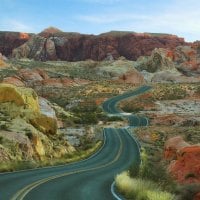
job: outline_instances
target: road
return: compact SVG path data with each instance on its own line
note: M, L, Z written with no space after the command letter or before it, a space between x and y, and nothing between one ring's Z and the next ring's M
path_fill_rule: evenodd
M140 117L133 115L130 113L123 113L117 106L118 103L123 100L129 98L139 95L147 91L152 88L149 86L143 86L133 91L131 91L121 95L119 95L108 100L103 103L103 108L107 113L111 115L115 115L124 116L128 118L129 122L129 126L144 126L148 125L148 119L145 117Z
M4 173L0 174L0 200L21 200L23 199L28 200L110 200L114 199L110 189L112 183L115 175L128 168L133 162L137 164L140 162L139 149L136 141L131 137L126 129L105 128L104 131L104 146L94 155L86 160L67 165L22 171L10 173ZM112 114L119 114L119 110L117 110L115 106L119 101L123 99L123 95L111 99L105 103L103 105L104 110ZM124 94L124 99L135 95L139 95L149 89L145 86L134 92ZM134 125L141 124L141 119L139 123L136 115L132 122Z

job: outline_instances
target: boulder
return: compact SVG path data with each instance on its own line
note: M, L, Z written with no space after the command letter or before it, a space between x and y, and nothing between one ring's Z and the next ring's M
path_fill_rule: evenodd
M171 54L169 54L171 51L167 49L157 48L153 50L150 56L144 57L140 57L135 64L135 65L138 70L142 71L144 70L148 72L153 73L160 71L167 70L175 70L175 66L173 62L173 60Z
M181 136L177 136L172 138L171 138L166 141L165 144L164 155L165 159L172 160L176 159L177 157L177 152L178 152L183 148L189 146L191 146L186 142L185 142Z
M200 183L200 145L191 145L185 142L182 137L178 136L177 137L171 138L165 143L165 158L171 160L170 164L168 168L168 169L170 173L179 183L184 184L196 183Z
M17 87L13 85L7 84L0 84L0 103L12 103L12 106L8 104L9 108L9 112L13 112L19 115L21 114L22 112L28 122L29 120L33 126L42 132L46 134L56 134L57 132L57 121L55 113L48 102L48 101L42 98L38 98L37 94L33 90L29 88ZM15 104L16 106L13 105Z
M140 73L136 70L131 70L119 77L119 82L131 84L137 85L141 85L144 84L145 80L144 82L144 78L141 73Z
M0 103L10 102L14 103L18 106L22 106L26 109L29 109L33 111L31 112L39 112L39 108L38 97L34 90L26 88L18 87L15 86L10 84L0 84Z

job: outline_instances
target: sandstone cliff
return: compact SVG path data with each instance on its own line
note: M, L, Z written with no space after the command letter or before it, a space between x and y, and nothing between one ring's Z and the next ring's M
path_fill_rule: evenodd
M12 52L12 50L18 47L28 41L32 35L32 34L27 33L13 32L0 32L0 53L1 53L6 56L11 56Z
M21 46L13 50L13 56L17 58L32 58L36 60L58 60L77 61L90 59L95 60L116 59L122 56L130 60L136 60L139 56L146 55L150 55L152 50L156 48L166 48L173 49L177 46L186 44L183 38L178 37L173 35L166 35L140 34L129 32L111 32L98 35L85 35L77 33L64 33L57 29L53 28L49 28L37 35L35 35L24 44Z

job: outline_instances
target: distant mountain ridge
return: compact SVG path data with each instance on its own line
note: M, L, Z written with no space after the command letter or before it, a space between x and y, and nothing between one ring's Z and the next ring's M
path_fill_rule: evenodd
M136 60L138 57L143 56L150 55L152 51L156 48L164 48L173 49L178 46L187 44L184 39L177 36L168 34L142 33L129 32L117 31L112 31L98 35L89 35L77 33L67 33L53 27L50 27L38 34L27 34L27 38L20 38L20 33L22 36L22 33L0 32L0 51L3 55L16 57L17 58L27 58L46 61L47 60L56 60L77 61L90 59L100 61L106 59L116 59L122 56L130 60Z

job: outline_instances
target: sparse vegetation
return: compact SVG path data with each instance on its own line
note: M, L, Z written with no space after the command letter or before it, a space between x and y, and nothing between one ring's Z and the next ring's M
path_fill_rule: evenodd
M51 159L44 159L41 161L33 161L29 160L25 161L12 161L2 162L0 166L0 172L14 171L19 170L29 169L43 167L47 166L51 166L65 164L73 162L82 160L87 158L101 147L102 143L100 140L99 142L95 143L92 147L85 150L80 150L75 152L71 154L66 154L65 156L55 159L57 158Z
M135 178L130 178L129 174L126 172L121 173L123 174L117 175L115 179L117 188L121 194L122 193L127 199L134 200L173 200L175 196L167 192L162 191L162 189L155 183L151 181L145 179Z

